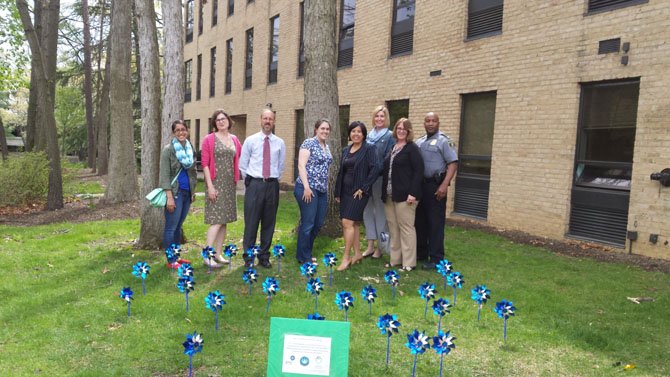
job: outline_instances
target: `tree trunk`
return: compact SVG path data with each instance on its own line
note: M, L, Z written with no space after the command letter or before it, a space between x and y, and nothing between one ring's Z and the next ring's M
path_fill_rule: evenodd
M25 146L27 151L40 150L44 150L45 143L44 138L39 136L38 133L42 128L37 126L36 119L37 118L38 94L39 87L36 85L31 85L29 92L29 103L27 113L26 136ZM41 40L42 29L41 22L41 11L40 0L34 0L34 29L38 40ZM31 83L37 83L38 81L36 70L40 68L35 54L31 54ZM37 148L38 144L41 148Z
M96 149L93 116L92 79L91 46L91 39L88 0L82 0L81 7L82 7L83 29L84 77L85 75L84 84L85 107L87 128L87 164L94 172L96 169L96 158L95 153Z
M137 200L137 181L133 134L132 89L131 71L130 67L132 47L131 42L131 5L129 0L113 0L112 5L112 21L110 33L110 64L110 150L109 171L104 201L108 203L117 203Z
M58 32L60 0L51 0L40 3L41 8L42 38L39 38L37 33L33 27L28 6L25 0L15 0L31 50L32 57L36 57L38 62L36 72L37 82L31 84L39 87L38 96L38 109L36 121L40 128L43 128L46 144L46 151L49 162L49 185L47 197L46 210L53 210L63 208L63 202L62 179L56 125L54 114Z
M2 156L3 161L7 160L8 154L8 148L7 143L4 126L3 123L2 117L0 114L0 148Z
M135 0L135 7L137 22L140 55L139 60L141 107L141 143L142 147L141 158L141 168L140 206L141 212L140 235L135 247L145 249L161 248L162 232L164 224L163 210L152 207L143 197L158 185L161 138L161 98L159 56L156 23L156 16L153 0Z
M163 83L164 91L162 115L162 136L161 145L165 145L171 138L171 122L177 119L182 119L183 115L184 96L183 47L183 35L181 1L177 0L162 0L162 9L164 26L163 30L164 34L164 64Z
M331 121L331 130L328 142L333 158L333 162L329 176L328 212L322 233L333 237L341 236L341 223L339 217L339 207L334 198L334 188L342 147L340 141L338 95L336 63L336 28L337 22L336 1L328 0L305 0L304 10L305 18L304 38L305 62L304 106L305 135L311 135L313 125L319 118L326 117Z
M98 113L96 117L97 143L97 170L99 176L108 175L109 157L108 135L109 127L110 88L110 58L106 59L103 82L100 94L100 97ZM109 52L109 43L106 43L108 47Z

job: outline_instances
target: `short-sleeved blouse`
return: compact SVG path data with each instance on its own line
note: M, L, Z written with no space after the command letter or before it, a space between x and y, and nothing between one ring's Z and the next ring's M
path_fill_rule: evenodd
M328 188L329 168L333 160L330 150L327 144L326 145L325 151L321 146L316 137L312 137L305 140L299 149L307 149L310 153L306 166L307 177L310 189L321 192L327 192ZM303 184L300 177L298 177L296 182L302 184Z

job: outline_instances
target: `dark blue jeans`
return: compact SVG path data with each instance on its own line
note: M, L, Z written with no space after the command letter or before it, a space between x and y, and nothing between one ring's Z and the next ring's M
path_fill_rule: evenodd
M294 190L294 194L300 209L301 214L300 223L298 229L298 237L296 255L297 260L301 263L311 261L314 241L324 223L327 211L327 205L328 195L324 192L320 192L316 190L312 190L313 195L311 202L307 203L303 201L304 186L296 182Z
M173 243L180 244L182 236L182 225L189 211L191 203L191 198L190 191L180 189L174 198L176 209L171 213L168 212L167 207L164 211L165 217L165 224L163 238L163 248L166 249Z

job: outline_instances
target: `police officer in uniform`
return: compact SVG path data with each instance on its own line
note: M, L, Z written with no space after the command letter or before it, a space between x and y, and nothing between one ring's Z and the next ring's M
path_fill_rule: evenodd
M416 143L419 147L424 163L424 175L422 187L422 198L416 210L415 224L417 237L417 259L428 261L423 265L423 269L434 269L437 263L444 258L444 232L446 212L446 199L448 187L457 170L458 160L453 143L448 136L439 131L439 116L433 112L428 112L425 117L424 124L426 135L418 139Z

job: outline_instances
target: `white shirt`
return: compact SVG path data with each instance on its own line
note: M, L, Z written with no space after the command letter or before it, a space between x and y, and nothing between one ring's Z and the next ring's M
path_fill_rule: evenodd
M270 164L270 178L280 178L285 168L285 160L286 150L284 141L274 134L266 135L261 131L248 137L243 144L239 164L240 171L243 177L250 176L254 178L262 178L263 156L263 147L266 136L269 136L271 163Z

